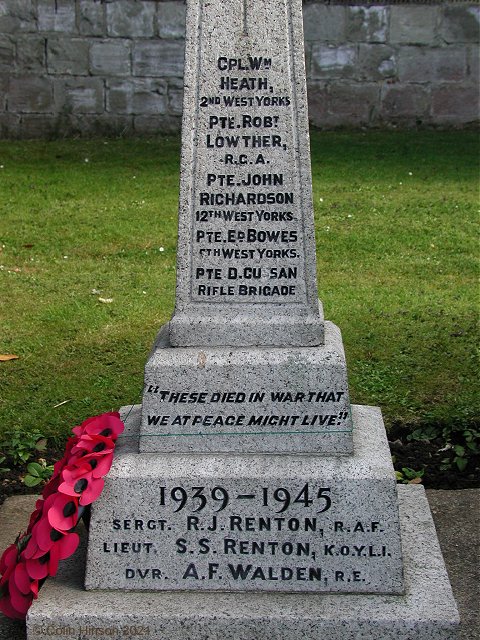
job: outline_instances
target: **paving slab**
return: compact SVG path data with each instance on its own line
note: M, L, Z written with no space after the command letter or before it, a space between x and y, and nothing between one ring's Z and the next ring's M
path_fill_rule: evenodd
M462 624L460 640L479 640L480 634L480 489L466 489L457 491L439 490L431 490L427 491L428 498L438 535L441 548L456 601L461 615Z

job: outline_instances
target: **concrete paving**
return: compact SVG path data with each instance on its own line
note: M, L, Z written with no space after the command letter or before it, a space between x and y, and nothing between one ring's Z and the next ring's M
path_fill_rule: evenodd
M458 491L437 491L431 490L427 493L444 558L462 620L462 628L458 640L480 640L480 535L479 519L480 509L480 490L471 489ZM12 542L20 530L26 526L35 501L35 496L18 496L7 499L0 509L0 552ZM25 625L21 622L9 620L0 615L0 640L25 640Z
M458 491L436 490L428 490L427 494L448 573L461 618L461 627L460 640L480 640L480 489L468 489Z

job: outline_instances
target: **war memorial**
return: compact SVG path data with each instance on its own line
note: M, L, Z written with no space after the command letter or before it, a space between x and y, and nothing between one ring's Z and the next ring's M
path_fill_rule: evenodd
M294 639L455 639L458 616L423 487L397 486L380 409L350 404L346 364L340 329L325 319L318 301L301 0L187 1L187 33L179 215L176 303L173 318L160 330L146 363L142 405L121 408L126 430L118 442L115 460L100 500L93 507L89 531L82 549L44 586L27 619L28 640L40 640L48 632L61 640L120 637L179 640L202 638L214 640Z

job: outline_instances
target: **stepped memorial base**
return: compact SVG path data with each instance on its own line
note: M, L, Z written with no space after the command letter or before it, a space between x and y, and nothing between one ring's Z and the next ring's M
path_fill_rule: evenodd
M87 560L87 534L83 533L81 545L76 555L61 564L57 577L46 582L41 591L41 598L32 605L27 620L27 640L38 640L53 636L59 640L111 638L133 638L151 640L190 640L202 637L212 640L258 640L266 638L277 640L344 640L363 638L371 640L455 640L459 629L459 618L424 489L417 485L399 485L395 505L398 509L403 565L402 593L344 593L252 591L229 592L192 589L155 591L110 590L115 582L111 567L102 589L85 590L85 569L88 564L91 576L107 572L97 566L98 554L92 553L101 536L94 510L91 526L89 559ZM360 487L362 472L384 485L386 463L383 459L384 445L380 446L380 461L373 441L381 436L383 426L379 409L353 405L352 410L358 441L355 456L363 456L362 450L376 451L369 465L354 463ZM137 405L125 418L127 427L115 464L124 470L120 475L128 476L128 468L134 458L169 458L156 454L138 454L138 432L141 407ZM291 463L303 464L308 475L309 456L284 456ZM273 463L265 469L266 479L275 471L275 459L282 456L262 456ZM165 547L159 550L158 558L169 557L169 539L167 535ZM215 456L192 456L204 461L212 457L210 472L216 473ZM330 464L343 466L346 475L346 458L340 458ZM252 477L255 477L255 456L250 456ZM108 505L97 504L95 508L103 512ZM322 457L321 465L329 466L328 458ZM114 505L109 509L114 518ZM232 462L237 456L227 456ZM396 547L390 539L391 549Z
M86 539L74 557L62 563L56 579L48 580L41 590L41 598L33 604L27 619L27 640L43 640L47 637L54 637L58 640L105 638L133 638L149 640L190 640L204 637L210 640L257 640L268 638L279 640L345 640L364 638L371 640L452 640L457 637L459 618L423 486L398 486L400 516L406 591L404 595L245 593L161 592L85 591L83 587L86 549Z

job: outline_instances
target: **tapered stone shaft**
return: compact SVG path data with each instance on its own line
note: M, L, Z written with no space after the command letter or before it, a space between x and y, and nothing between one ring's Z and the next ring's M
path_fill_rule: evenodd
M188 3L177 274L176 307L170 326L171 346L311 346L324 344L324 330L317 293L314 227L313 218L301 0L273 0L267 3L250 0L196 0Z

